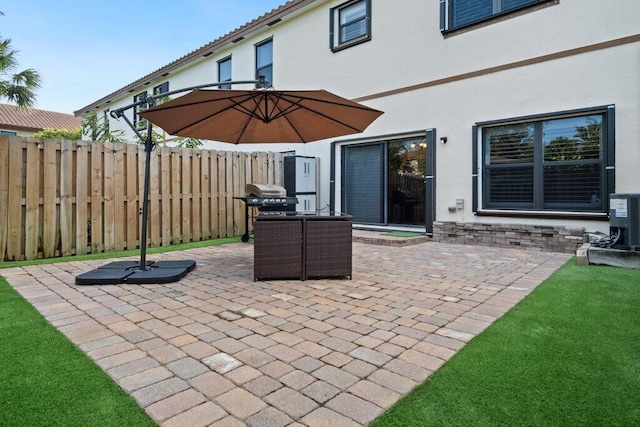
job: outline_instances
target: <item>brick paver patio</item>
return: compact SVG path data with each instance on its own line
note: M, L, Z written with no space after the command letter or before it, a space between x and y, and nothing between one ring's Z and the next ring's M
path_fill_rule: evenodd
M354 243L353 280L253 281L253 245L240 243L150 256L151 260L196 259L198 267L178 283L159 285L75 286L75 276L109 261L73 262L1 270L3 277L55 326L94 360L160 424L168 426L351 426L366 425L438 368L469 341L526 296L535 287L572 256L567 254L552 253L427 242L401 247Z

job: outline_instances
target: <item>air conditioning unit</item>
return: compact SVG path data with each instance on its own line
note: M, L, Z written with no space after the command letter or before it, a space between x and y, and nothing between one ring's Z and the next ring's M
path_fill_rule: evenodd
M612 235L614 234L620 236L614 246L621 249L640 250L640 194L610 194L610 231Z

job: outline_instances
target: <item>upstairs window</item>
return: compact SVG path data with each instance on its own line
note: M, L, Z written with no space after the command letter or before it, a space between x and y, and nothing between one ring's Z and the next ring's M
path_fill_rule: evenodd
M231 57L228 57L219 61L218 62L218 82L228 82L232 80L231 65L232 65L231 61ZM219 89L232 89L231 84L219 85Z
M330 45L332 50L335 51L367 41L371 39L371 0L359 0L352 1L331 9L330 19Z
M169 81L165 82L160 85L154 87L153 90L153 95L161 95L161 94L169 92Z
M482 149L483 207L487 209L569 212L607 213L607 196L613 187L608 184L608 170L612 169L613 135L613 107L605 110L595 110L569 116L543 117L539 119L486 126L482 127Z
M256 45L256 78L263 76L267 79L269 86L273 86L273 40L269 40Z
M109 115L110 111L109 109L105 109L104 111L103 109L103 123L104 129L108 132L110 129L110 124Z
M456 29L484 21L498 16L502 16L534 5L558 0L440 0L440 25L443 32Z
M134 106L133 122L136 129L140 130L146 128L147 125L147 121L139 116L138 114L143 111L147 108L147 104L142 104ZM138 94L133 97L133 102L136 103L143 100L147 98L147 92L145 91Z

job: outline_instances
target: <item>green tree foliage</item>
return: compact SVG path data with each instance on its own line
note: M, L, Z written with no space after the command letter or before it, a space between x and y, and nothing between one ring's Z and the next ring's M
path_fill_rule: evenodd
M516 163L529 162L533 161L534 155L534 127L530 124L517 124L497 127L488 129L487 151L490 157L490 164L505 163Z
M82 140L82 131L80 127L73 130L46 128L34 134L34 137L39 138L65 139L72 140Z
M203 144L202 140L195 138L190 138L178 137L174 140L177 142L177 146L181 148L197 148L203 145Z
M12 48L10 39L0 36L0 97L15 103L22 108L34 107L36 100L36 90L41 86L41 79L39 73L32 69L27 69L22 71L16 72L19 66L16 56L18 52ZM1 11L0 15L3 15Z
M123 143L127 142L124 136L124 132L120 130L116 130L110 131L108 124L104 121L99 119L96 112L93 112L82 120L82 134L91 141L114 143Z
M547 144L544 149L544 161L570 161L574 160L579 161L589 159L598 159L600 156L600 143L602 139L602 121L594 117L587 117L585 126L575 126L575 134L566 136L560 136L554 139Z

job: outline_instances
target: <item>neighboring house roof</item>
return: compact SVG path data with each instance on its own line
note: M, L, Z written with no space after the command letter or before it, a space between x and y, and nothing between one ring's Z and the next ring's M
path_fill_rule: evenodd
M281 6L253 20L205 45L160 68L92 103L75 111L74 114L78 115L87 113L112 99L132 91L144 84L159 78L164 77L182 66L202 57L210 56L215 50L228 43L240 41L249 34L266 26L274 25L279 22L286 16L317 0L291 0Z
M74 130L82 125L82 118L69 114L36 109L21 109L17 106L6 104L0 104L0 127L11 129L37 132L45 128Z

